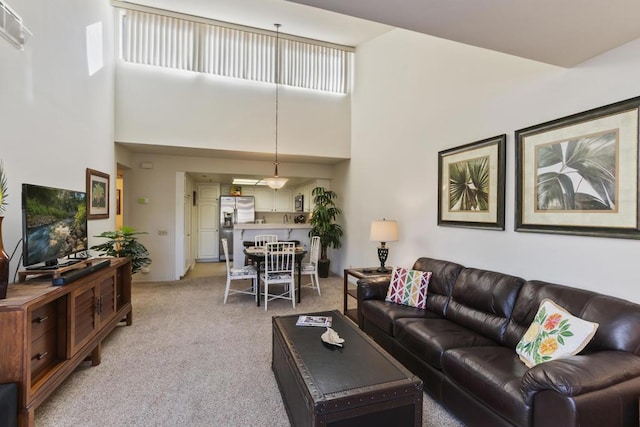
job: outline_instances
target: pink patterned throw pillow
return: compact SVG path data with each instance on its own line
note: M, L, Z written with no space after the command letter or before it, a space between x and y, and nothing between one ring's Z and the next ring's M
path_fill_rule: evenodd
M390 285L385 300L391 302L423 309L426 307L427 291L428 285L432 272L427 272L415 270L411 270L400 267L394 267Z

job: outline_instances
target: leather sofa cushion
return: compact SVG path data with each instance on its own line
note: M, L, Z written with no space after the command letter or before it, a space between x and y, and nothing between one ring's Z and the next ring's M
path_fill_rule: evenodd
M640 356L640 332L638 328L640 321L640 311L638 305L615 297L598 294L594 292L540 281L529 281L524 284L516 302L511 319L507 328L506 341L507 345L514 347L521 338L532 321L542 300L547 298L562 306L573 315L585 320L598 323L599 327L595 335L583 352L589 352L606 350L625 351L633 353Z
M471 268L466 268L460 272L454 287L453 294L453 299L449 304L445 317L482 335L502 343L503 338L518 295L524 282L521 278L501 273Z
M442 359L445 351L452 348L476 346L497 346L497 343L477 333L445 319L423 319L406 318L395 321L395 339L402 345L424 361L438 370L442 370Z
M427 310L408 306L401 305L385 301L377 300L367 300L362 302L362 311L363 315L368 321L376 326L389 335L394 337L394 323L397 319L406 318L439 318L438 315Z
M581 317L598 323L599 327L593 339L585 349L589 351L607 350L624 351L640 356L640 311L638 305L618 298L602 295L595 295L588 303L583 312Z
M515 304L511 318L509 322L505 336L505 344L514 348L527 330L533 320L542 301L546 298L551 300L564 308L573 315L588 321L601 323L596 320L584 316L583 311L588 301L597 294L590 291L553 284L541 281L527 281L522 287Z
M521 380L528 368L520 361L517 355L512 349L502 346L494 346L492 347L473 347L452 349L445 352L443 359L443 371L451 380L489 408L515 425L524 426L531 424L532 414L532 407L526 404L520 390Z
M464 268L462 265L448 261L423 257L417 259L412 268L414 270L433 272L429 282L427 298L427 309L442 316L444 316L449 301L453 291L453 287L457 279L459 274Z

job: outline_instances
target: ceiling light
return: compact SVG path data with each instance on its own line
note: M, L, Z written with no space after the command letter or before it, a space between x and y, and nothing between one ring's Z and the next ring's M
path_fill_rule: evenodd
M284 187L288 179L280 177L279 178L278 171L278 110L280 75L279 50L279 29L282 24L275 24L276 30L275 57L275 68L276 70L275 77L276 90L275 103L275 171L273 177L264 178L263 181L271 188L276 190Z
M258 185L259 179L236 178L235 178L233 178L232 184L237 185L249 185L253 186L254 185Z

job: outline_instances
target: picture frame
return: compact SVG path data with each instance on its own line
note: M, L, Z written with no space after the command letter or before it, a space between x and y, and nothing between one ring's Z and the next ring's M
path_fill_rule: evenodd
M121 191L120 189L116 189L116 215L121 215Z
M87 219L105 219L109 218L110 177L108 174L87 168L86 173L87 210Z
M639 177L638 173L639 137L638 133L640 96L519 130L515 132L516 172L516 193L515 226L516 231L619 238L640 239Z
M466 227L497 230L505 230L505 181L506 159L506 133L460 146L438 152L438 226Z

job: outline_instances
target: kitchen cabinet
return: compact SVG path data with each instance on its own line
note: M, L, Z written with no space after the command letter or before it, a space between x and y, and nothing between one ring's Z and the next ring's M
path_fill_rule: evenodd
M292 191L289 189L281 189L274 192L274 212L293 212L293 200Z
M269 188L256 187L254 190L255 204L255 212L282 212L286 213L293 212L293 199L292 190L284 188L276 191Z
M328 190L330 187L330 180L326 179L316 179L304 185L296 187L294 192L294 196L300 194L304 195L304 212L312 212L315 205L313 202L313 196L312 192L314 188L319 187L323 187Z
M254 189L255 207L255 212L269 212L273 211L273 190L269 188L264 187L257 187Z

